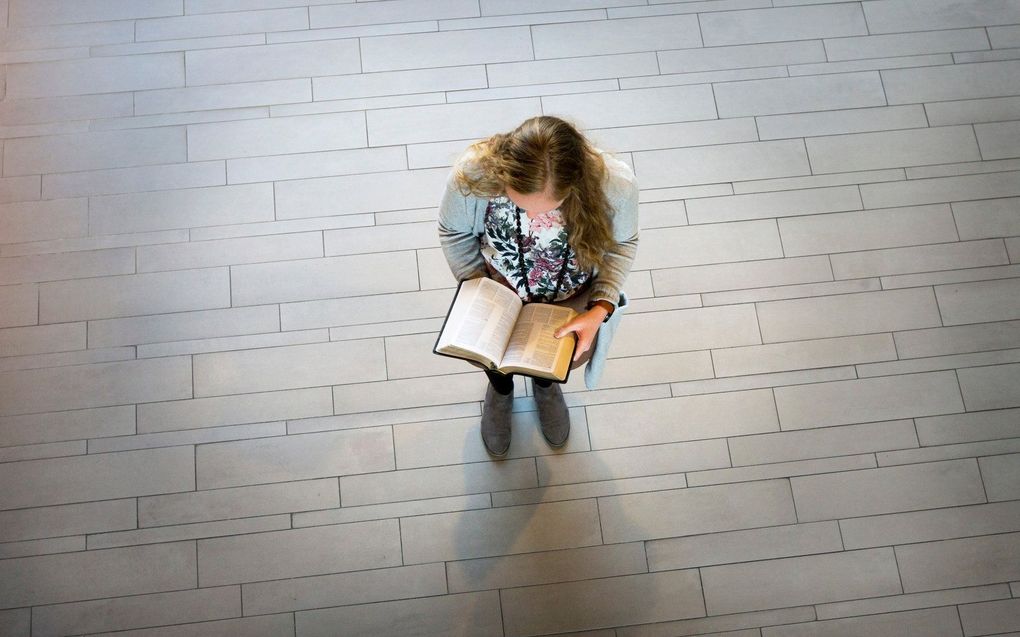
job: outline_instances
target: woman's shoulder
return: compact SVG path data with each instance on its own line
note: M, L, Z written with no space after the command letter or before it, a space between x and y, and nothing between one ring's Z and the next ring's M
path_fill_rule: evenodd
M627 200L636 196L638 188L637 182L634 172L628 164L605 151L598 150L605 164L607 171L605 194L611 203Z

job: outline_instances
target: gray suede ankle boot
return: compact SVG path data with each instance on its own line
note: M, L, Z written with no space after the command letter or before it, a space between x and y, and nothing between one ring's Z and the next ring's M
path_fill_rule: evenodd
M509 448L511 439L511 416L513 396L513 391L505 395L496 392L490 383L486 390L485 399L482 410L481 425L481 436L485 447L490 454L497 457L505 456Z
M554 447L559 447L566 443L570 430L569 413L564 401L562 391L558 383L553 383L547 387L543 387L536 383L533 383L535 401L537 405L542 433L549 444Z

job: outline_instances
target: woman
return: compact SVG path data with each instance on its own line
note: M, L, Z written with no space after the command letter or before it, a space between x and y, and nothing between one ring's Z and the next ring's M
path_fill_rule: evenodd
M594 148L572 125L557 117L541 116L528 119L509 134L498 134L472 145L454 165L439 211L439 235L444 252L456 280L488 276L515 290L524 301L566 303L582 313L557 331L557 339L575 333L578 340L572 369L586 362L585 384L592 389L598 382L612 336L627 301L621 290L636 253L638 234L637 210L638 188L629 166ZM501 456L509 450L514 377L486 370L489 380L481 420L481 436L490 455ZM569 434L569 416L559 384L534 378L534 393L544 438L553 446L563 446Z

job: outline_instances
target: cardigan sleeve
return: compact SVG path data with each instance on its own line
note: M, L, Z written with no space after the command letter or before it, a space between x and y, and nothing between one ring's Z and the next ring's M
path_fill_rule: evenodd
M461 193L452 171L439 207L439 233L440 243L449 266L455 278L459 281L488 275L481 252L480 238L474 233L475 220L474 197Z
M610 159L619 165L618 172L613 176L614 185L608 197L612 209L613 219L613 236L616 242L606 253L602 264L593 280L590 300L607 300L615 307L619 304L620 292L629 273L637 252L638 238L638 187L632 171L620 160Z

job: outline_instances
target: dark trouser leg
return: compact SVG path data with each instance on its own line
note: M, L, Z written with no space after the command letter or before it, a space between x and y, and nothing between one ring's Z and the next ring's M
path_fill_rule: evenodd
M514 389L513 374L502 374L489 370L484 370L487 376L491 385L496 392L502 395L506 395L512 393Z

